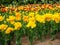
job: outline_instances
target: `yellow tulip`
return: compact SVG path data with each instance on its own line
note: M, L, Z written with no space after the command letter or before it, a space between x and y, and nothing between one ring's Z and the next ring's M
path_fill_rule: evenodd
M9 18L5 19L12 24L14 24L15 16L9 16Z
M8 27L6 31L5 32L6 34L10 34L14 29L12 27Z
M28 16L23 16L23 21L28 22L28 18L29 20Z
M13 29L17 30L18 29L19 30L22 26L23 25L19 22L15 22L14 25L15 28Z
M0 21L4 20L4 17L2 16L0 16Z
M17 20L21 20L21 14L18 12L16 12L16 13L15 17L16 15L15 19Z
M7 30L5 29L9 26L5 24L1 24L3 25L0 25L0 30L3 30L1 31L5 30Z
M34 12L30 12L29 15L29 17L34 17Z
M28 27L35 28L36 26L35 22L28 22L28 24L26 26Z
M45 23L45 19L44 15L37 15L35 16L36 20L37 21L41 23Z
M28 21L33 22L35 22L35 17L30 17Z
M10 21L11 20L15 20L15 16L9 16Z
M54 14L52 17L52 20L56 22L57 23L59 23L60 22L60 18L58 14Z
M46 21L51 21L52 15L53 14L48 14L48 13L44 15Z

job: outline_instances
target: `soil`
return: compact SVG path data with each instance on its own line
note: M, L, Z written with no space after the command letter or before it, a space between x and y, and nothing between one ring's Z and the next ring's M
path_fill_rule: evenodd
M35 40L33 43L33 45L60 45L60 39L56 39L52 41L48 39L42 42L38 40ZM22 38L22 45L30 45L28 39L27 41L27 37L23 37L25 38Z
M59 33L57 34L56 35L56 39L52 41L48 38L44 41L42 42L38 40L38 39L34 41L32 45L60 45L60 33ZM23 37L22 40L22 45L30 45L28 40L27 37Z
M37 39L34 41L32 45L60 45L60 34L59 32L56 36L56 40L55 38L52 42L48 37L46 40L42 41L42 42ZM30 45L28 38L25 36L23 37L22 38L22 45ZM15 45L13 42L11 45Z

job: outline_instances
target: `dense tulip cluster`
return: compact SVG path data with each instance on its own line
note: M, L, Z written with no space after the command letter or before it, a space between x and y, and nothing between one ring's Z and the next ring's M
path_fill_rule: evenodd
M56 34L56 33L60 31L60 4L53 4L55 5L47 4L42 4L44 5L38 4L32 4L30 5L29 3L29 5L14 7L1 7L0 12L0 35L2 35L0 39L0 40L4 38L3 42L4 40L4 44L1 45L7 45L5 44L9 41L11 41L11 40L14 36L15 34L16 40L18 43L15 44L18 45L21 43L19 42L22 36L26 35L29 39L32 44L33 40L37 38L38 37L40 39L42 39L43 35L45 38L45 36L50 35L51 38L54 39Z

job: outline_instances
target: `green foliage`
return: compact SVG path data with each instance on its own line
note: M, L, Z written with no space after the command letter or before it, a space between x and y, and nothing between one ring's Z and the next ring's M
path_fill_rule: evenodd
M41 3L48 3L52 4L56 3L60 3L60 0L0 0L0 5L3 4L7 4L5 5L9 4L13 4L13 2L15 2L19 4L19 5L22 4L30 4Z

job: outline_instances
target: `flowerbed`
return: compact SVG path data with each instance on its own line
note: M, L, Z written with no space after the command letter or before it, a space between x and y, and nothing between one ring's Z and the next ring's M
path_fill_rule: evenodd
M43 37L45 38L48 34L50 36L50 40L51 38L53 40L55 37L57 32L58 33L60 30L60 4L53 4L55 5L47 4L41 4L43 5L39 4L32 4L30 5L31 4L23 6L11 7L4 7L2 6L0 10L0 39L1 45L7 45L7 43L11 41L13 37L17 38L15 39L16 43L16 45L21 45L21 39L24 35L27 36L27 37L29 40L31 44L32 45L32 43L37 37L39 40L43 40L42 36Z

